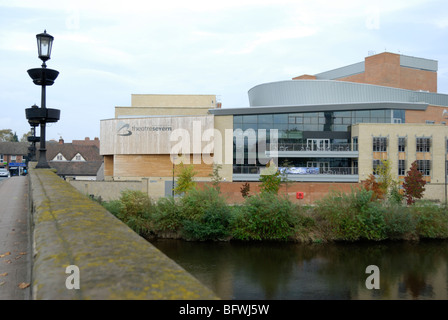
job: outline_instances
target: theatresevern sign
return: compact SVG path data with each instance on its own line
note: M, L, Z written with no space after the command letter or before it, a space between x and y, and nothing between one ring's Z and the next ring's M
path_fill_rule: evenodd
M172 127L158 126L146 126L140 127L132 126L131 129L131 131L172 131Z
M122 136L128 136L132 135L132 132L171 132L173 131L171 126L134 126L130 127L129 123L127 123L119 122L117 126L117 135Z

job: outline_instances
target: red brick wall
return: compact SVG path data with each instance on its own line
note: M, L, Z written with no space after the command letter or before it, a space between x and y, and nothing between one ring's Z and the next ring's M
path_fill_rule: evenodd
M384 86L418 91L419 90L434 92L437 92L437 73L435 72L403 67L400 66L400 55L386 52L381 54L370 56L365 58L365 72L360 74L337 79L340 81L346 81Z
M352 188L357 188L361 185L358 183L332 183L324 182L320 183L316 182L290 182L287 188L288 198L292 201L305 204L310 204L322 198L333 190L336 191L340 191L348 193L351 192ZM246 182L220 182L220 188L222 193L229 203L240 203L244 201L240 191L241 187ZM259 185L260 187L260 182L248 182L250 186L249 194L255 194L260 192ZM304 199L300 200L296 199L296 192L304 192ZM286 195L286 187L282 185L278 195ZM207 184L211 185L211 183L199 182L198 185L201 188Z
M435 121L436 124L440 124L442 122L448 122L448 119L447 119L443 117L443 111L448 108L445 107L429 106L428 107L426 111L410 110L406 110L405 119L406 117L406 123L426 123L426 119L427 120Z
M410 68L400 66L400 55L387 52L371 56L365 58L365 72L337 79L339 81L345 81L358 83L362 83L399 88L416 91L420 90L433 92L437 92L437 72L435 72ZM316 76L305 75L304 75L293 78L293 80L306 79L316 79Z

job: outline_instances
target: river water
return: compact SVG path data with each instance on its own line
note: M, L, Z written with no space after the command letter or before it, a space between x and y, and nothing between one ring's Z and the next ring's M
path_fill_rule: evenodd
M190 242L179 240L158 240L151 242L160 250L212 290L222 299L242 300L249 299L257 300L322 299L340 299L344 300L363 299L424 299L443 300L448 299L448 241L356 243L316 244L238 242ZM371 265L379 267L376 273L366 273L366 268ZM366 283L379 283L379 289L367 289Z

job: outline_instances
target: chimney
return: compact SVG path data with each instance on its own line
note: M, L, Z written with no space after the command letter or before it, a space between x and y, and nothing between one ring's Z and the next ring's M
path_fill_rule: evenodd
M85 141L90 141L90 138L89 137L85 137Z
M62 137L60 137L59 142L59 144L64 144L64 141Z

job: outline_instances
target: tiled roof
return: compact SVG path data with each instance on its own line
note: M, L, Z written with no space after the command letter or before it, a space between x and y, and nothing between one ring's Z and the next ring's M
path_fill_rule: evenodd
M27 142L0 142L0 154L7 155L27 155L28 153L28 148L30 144Z
M99 153L99 148L95 145L87 145L67 143L50 142L46 144L47 152L47 160L49 165L53 168L57 170L57 174L63 176L69 175L76 176L96 176L99 169L103 162L103 158ZM52 161L60 152L68 161ZM70 161L79 153L86 161ZM36 159L39 159L39 146L37 146L37 152Z
M102 161L103 159L99 152L99 147L92 145L80 145L69 143L65 143L61 144L57 143L47 143L46 147L47 149L47 160L50 161L56 157L60 152L68 161L74 158L76 154L80 153L86 161Z
M75 162L70 162L72 161L67 162L49 161L49 165L53 168L57 170L57 175L68 176L66 175L75 176L96 176L100 167L101 167L102 162L97 161Z

